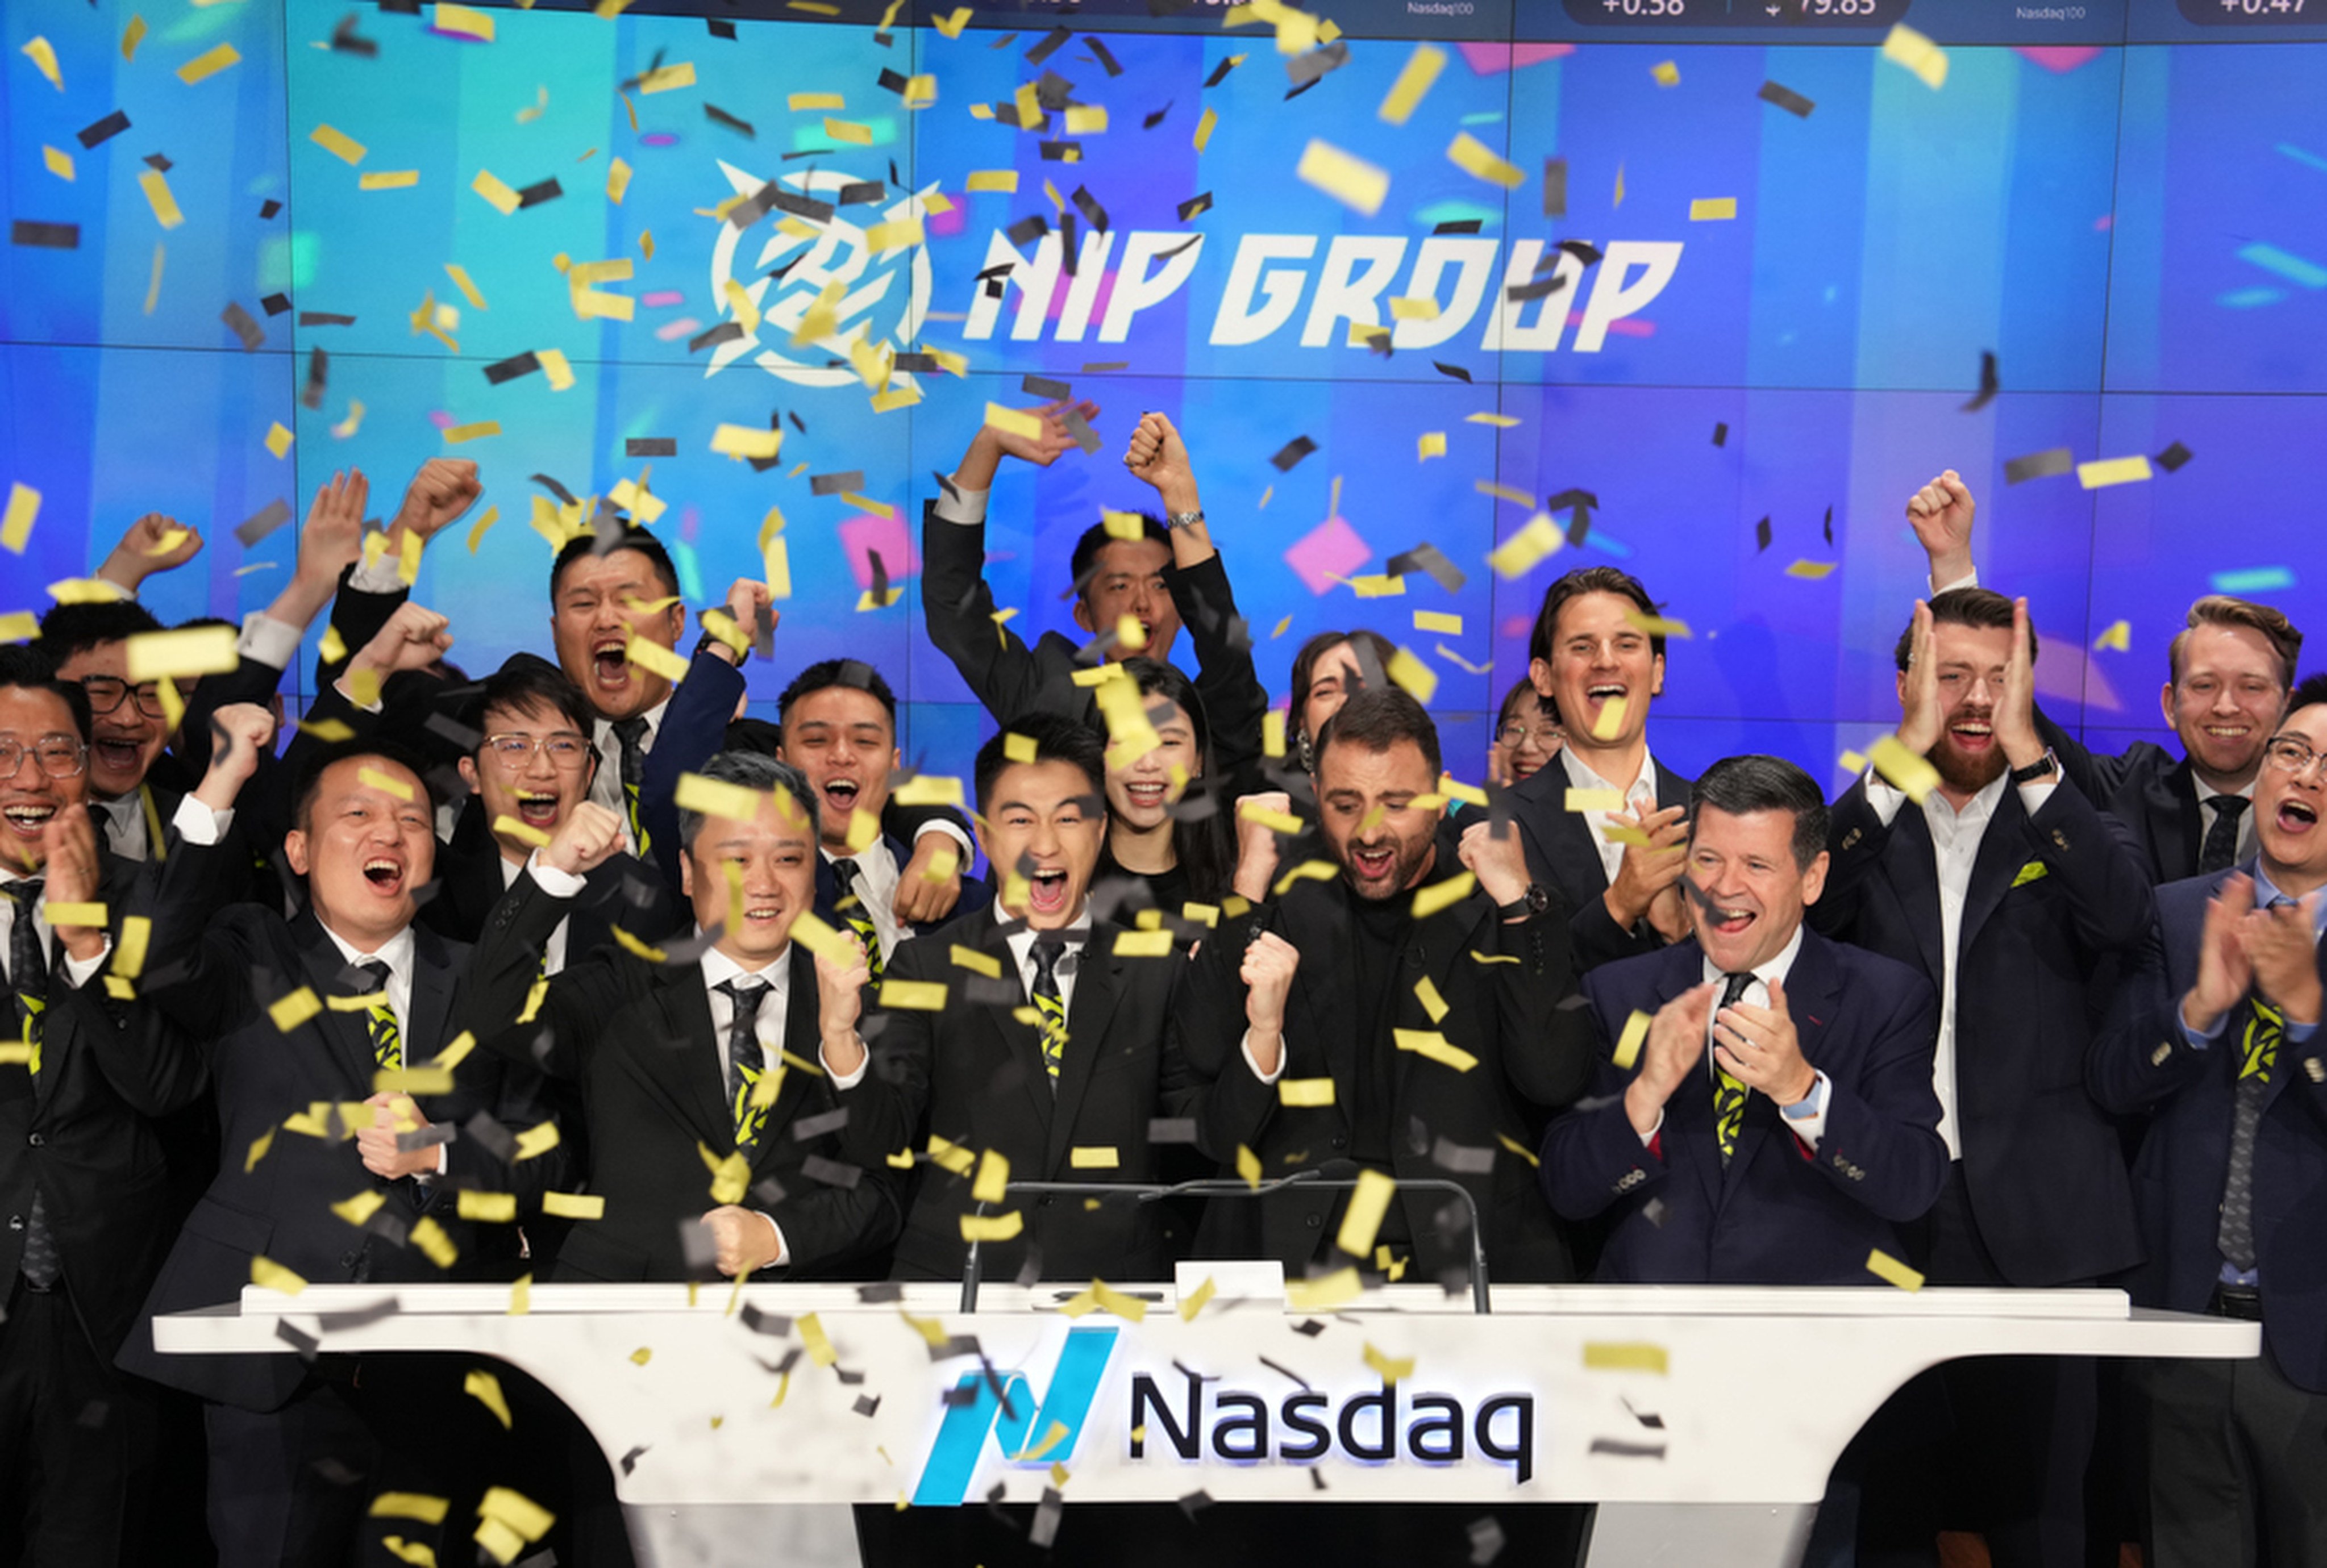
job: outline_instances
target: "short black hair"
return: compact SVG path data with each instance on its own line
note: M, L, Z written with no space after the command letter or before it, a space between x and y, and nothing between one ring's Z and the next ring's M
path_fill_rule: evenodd
M1934 628L1949 623L1985 630L2011 630L2014 618L2014 601L1991 590L1978 587L1962 587L1941 593L1928 602ZM1913 640L1912 617L1894 646L1894 664L1902 673L1909 669ZM2032 664L2038 651L2038 641L2032 620L2029 635Z
M1593 593L1612 593L1629 600L1643 618L1659 618L1661 609L1637 578L1618 567L1602 565L1571 570L1550 584L1546 591L1529 640L1530 659L1551 660L1558 614L1567 602ZM1649 631L1651 653L1661 657L1666 651L1666 637L1660 630Z
M1007 751L1014 733L1033 745L1033 762L1064 761L1077 766L1087 777L1091 793L1099 799L1103 812L1105 795L1105 739L1089 724L1051 714L1024 714L981 746L975 760L975 792L980 815L986 811L994 787L1003 772L1014 764Z
M1105 520L1088 527L1079 538L1072 553L1071 565L1075 595L1080 599L1087 599L1099 553L1112 543L1134 541L1119 540L1108 531ZM1170 547L1170 530L1163 520L1151 514L1141 513L1142 537Z
M1562 724L1556 699L1543 695L1535 688L1530 678L1523 677L1511 686L1505 695L1499 708L1496 726L1498 733L1503 725L1509 723L1524 699L1532 697L1542 714L1556 725Z
M1386 636L1361 627L1345 631L1332 630L1321 631L1307 639L1296 652L1289 675L1288 733L1294 736L1307 733L1306 706L1317 667L1326 653L1345 642L1350 645L1361 666L1365 663L1360 650L1371 651L1376 667L1385 671L1397 650Z
M1377 688L1370 686L1350 696L1324 724L1314 741L1320 773L1328 747L1337 742L1357 745L1378 756L1401 741L1412 741L1421 749L1434 778L1444 770L1440 743L1435 723L1421 704L1403 689L1393 686Z
M2327 671L2322 671L2304 677L2294 686L2288 701L2286 714L2290 714L2306 706L2327 703Z
M78 682L66 680L57 675L55 663L46 649L18 643L0 645L0 688L14 687L51 692L63 701L70 713L79 738L84 745L89 744L92 731L91 709L86 691Z
M479 732L474 750L481 751L486 715L491 710L513 711L537 707L549 707L586 740L594 740L596 715L584 693L557 666L534 654L520 652L513 655L478 686L472 726Z
M886 711L892 731L895 726L897 706L894 693L883 677L870 665L854 658L832 658L815 663L801 670L778 697L779 725L788 717L795 702L821 690L842 686L863 690L875 697Z
M1724 758L1712 765L1696 780L1691 796L1691 837L1703 808L1709 806L1734 817L1775 810L1792 814L1793 820L1790 845L1798 871L1806 871L1827 845L1829 813L1822 790L1808 772L1790 761L1766 754L1746 754Z
M77 655L97 646L164 630L162 624L143 606L129 599L55 605L41 618L40 630L42 650L59 667Z
M397 741L360 737L319 746L304 760L295 780L293 797L292 825L302 832L310 831L309 818L324 774L334 766L351 760L381 760L409 771L419 784L423 801L432 817L440 803L436 788L430 777L430 764L418 751Z
M602 513L598 527L616 527L621 530L611 544L603 544L596 531L586 531L576 535L559 549L555 558L549 582L549 593L554 609L559 584L566 569L575 562L584 557L625 549L636 551L649 559L668 595L680 593L678 573L668 551L653 535L616 517Z

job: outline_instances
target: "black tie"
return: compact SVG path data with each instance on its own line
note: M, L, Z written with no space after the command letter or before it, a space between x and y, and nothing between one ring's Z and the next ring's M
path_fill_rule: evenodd
M1050 1087L1055 1095L1068 1038L1066 1007L1057 976L1057 966L1067 950L1064 942L1037 938L1030 953L1036 971L1031 995L1037 1010L1042 1050Z
M36 1081L40 1071L42 1016L48 999L49 966L34 918L44 885L44 878L35 877L16 881L1 889L15 904L9 941L9 972L20 1038L30 1044L30 1072ZM43 1293L53 1288L61 1274L61 1263L44 1211L44 1199L36 1182L25 1231L20 1270L31 1288Z
M649 851L648 836L640 820L640 797L647 752L645 738L650 723L642 715L612 722L611 726L620 746L620 775L627 820L641 857Z
M733 1015L728 1032L727 1053L731 1069L731 1106L737 1150L748 1153L756 1145L766 1120L767 1106L754 1106L755 1090L764 1070L764 1054L756 1031L756 1017L771 987L763 984L730 979L716 986L731 999Z
M2239 1066L2234 1091L2233 1117L2223 1196L2220 1208L2218 1246L2224 1257L2243 1273L2257 1266L2254 1230L2252 1170L2260 1122L2277 1053L2285 1034L2284 1013L2258 995L2249 998L2246 1023L2239 1039ZM2269 903L2273 910L2293 902L2282 895Z
M1735 1152L1747 1096L1747 1087L1714 1061L1717 1142L1724 1169ZM1749 972L1726 974L1724 992L1716 1011L1736 1003L1755 977Z
M863 873L854 858L836 858L831 864L839 892L839 913L865 947L871 981L877 985L882 980L883 962L877 927L872 919L858 882Z
M2210 802L2216 815L2202 844L2199 871L2202 874L2226 870L2237 863L2237 852L2242 817L2251 803L2242 796L2223 794L2213 797Z

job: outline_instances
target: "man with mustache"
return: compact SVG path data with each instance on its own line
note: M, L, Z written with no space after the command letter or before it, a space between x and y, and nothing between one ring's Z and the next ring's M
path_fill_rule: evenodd
M2131 1265L2140 1255L2130 1194L2115 1125L2082 1088L2091 983L2103 966L2137 951L2154 908L2146 872L2123 835L2061 771L2033 718L2034 645L2025 602L1966 588L1920 603L1895 651L1902 715L1891 775L1911 781L1917 757L1937 773L1919 806L1884 773L1872 770L1836 803L1830 826L1831 873L1810 921L1820 932L1919 968L1941 998L1934 1080L1950 1161L1947 1183L1927 1221L1906 1235L1910 1262L1937 1283L2029 1286L2086 1284ZM2094 1364L2083 1358L2026 1367L1955 1362L1939 1370L1977 1480L1991 1553L1999 1564L2073 1563L2083 1548L2082 1480L2096 1424ZM1895 1469L1869 1477L1860 1541L1929 1551L1939 1498L1926 1470L1894 1448Z

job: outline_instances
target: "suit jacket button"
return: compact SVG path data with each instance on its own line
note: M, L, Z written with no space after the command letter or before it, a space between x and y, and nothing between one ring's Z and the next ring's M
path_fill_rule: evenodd
M358 1262L358 1255L354 1251L341 1254L339 1260L340 1265L345 1269L352 1269Z
M1322 1217L1315 1212L1304 1216L1304 1223L1310 1228L1322 1228Z
M1342 1136L1337 1136L1331 1140L1331 1146L1337 1150L1346 1147L1348 1140Z
M45 1143L44 1135L41 1132L34 1131L28 1135L28 1143L32 1146L36 1148L43 1146Z
M24 1218L20 1215L12 1215L8 1222L9 1227L13 1231L22 1232L25 1227Z

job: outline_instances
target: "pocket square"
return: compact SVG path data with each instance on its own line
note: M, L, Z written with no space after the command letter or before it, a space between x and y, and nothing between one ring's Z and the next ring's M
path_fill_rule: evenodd
M2012 885L2016 888L2049 875L2049 865L2040 859L2028 862L2017 872Z

